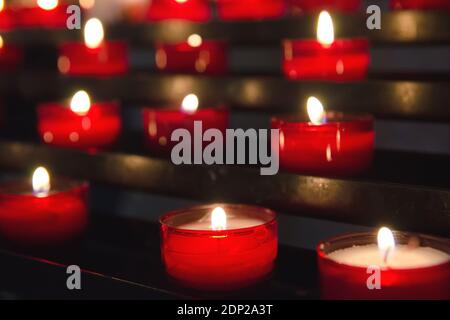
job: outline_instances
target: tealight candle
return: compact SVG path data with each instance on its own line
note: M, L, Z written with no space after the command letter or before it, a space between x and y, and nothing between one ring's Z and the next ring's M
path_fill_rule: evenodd
M267 19L271 19L278 18L284 15L286 8L286 4L285 0L217 0L217 5L219 17L224 20L244 20Z
M313 80L350 81L366 79L369 63L369 41L365 38L334 39L334 31L332 19L328 12L324 11L319 14L317 33L317 40L306 39L298 40L283 40L283 47L284 54L283 61L283 70L285 75L290 79Z
M16 12L16 16L18 20L18 26L25 28L33 28L37 27L42 28L66 28L67 24L67 19L69 18L69 14L67 13L68 5L59 3L59 0L37 0L35 5L30 7L26 6L17 8Z
M84 30L84 43L76 42L65 42L60 45L59 50L58 69L62 74L74 76L101 76L120 75L125 73L129 70L128 51L126 43L122 41L104 41L104 30L101 21L95 18L93 18L87 21Z
M33 174L32 182L23 182L1 185L0 190L0 236L14 243L27 246L44 245L54 245L68 240L80 234L86 228L88 219L86 197L88 190L88 184L84 182L78 182L61 179L51 181L47 170L40 166Z
M272 211L267 209L242 205L209 205L173 211L160 218L162 239L162 258L169 275L185 286L206 290L230 290L247 286L261 280L271 272L277 255L277 229L276 214Z
M197 34L193 34L188 37L187 42L172 43L174 44L157 43L155 47L155 61L158 69L165 72L184 73L197 73L214 75L218 75L226 73L228 69L227 53L228 47L226 41L214 40L203 40L201 36Z
M446 0L390 0L390 7L393 9L399 9L412 10L416 9L421 10L450 10L450 1Z
M0 36L0 72L15 71L20 64L21 63L23 54L21 49L15 46L5 43L1 35Z
M15 26L15 22L16 18L15 16L15 12L9 8L5 6L5 2L4 0L0 0L0 30L10 30L14 28Z
M199 101L197 96L193 94L189 94L184 98L180 108L175 109L171 108L166 109L146 108L143 110L144 130L148 146L154 153L162 155L169 155L174 145L178 143L171 141L172 132L180 128L188 130L193 137L194 135L194 121L202 121L203 132L209 129L219 129L224 135L228 126L229 118L229 113L227 109L222 107L216 108L204 108L198 109L199 105Z
M152 0L148 10L147 17L149 21L158 21L174 19L185 20L195 22L205 22L209 20L211 16L210 8L207 0Z
M294 13L307 13L320 11L325 10L339 12L343 12L350 13L358 11L361 7L361 0L289 0L290 9Z
M373 158L374 140L374 129L373 118L368 115L345 114L337 112L325 111L320 101L314 97L310 97L307 102L308 120L301 117L291 116L272 118L272 129L280 129L280 166L287 170L300 173L335 176L353 175L362 172L370 166Z
M120 109L118 105L114 103L106 103L106 102L91 104L89 96L85 91L79 91L73 97L70 104L70 108L59 103L44 103L38 106L38 132L43 142L47 144L63 147L77 148L93 150L109 146L114 142L120 133L121 127Z
M321 281L321 295L325 299L450 299L450 241L421 235L413 236L403 233L395 233L395 237L389 229L381 228L376 236L371 233L356 234L339 237L319 244L318 249L318 258ZM379 270L379 276L377 280L375 275L373 282L367 279L375 272ZM379 281L377 288L375 281Z

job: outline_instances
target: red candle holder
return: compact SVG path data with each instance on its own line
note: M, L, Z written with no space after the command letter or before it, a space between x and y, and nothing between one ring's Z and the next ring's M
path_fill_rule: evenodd
M272 129L280 129L280 166L289 171L305 174L332 176L345 176L357 174L367 169L372 164L374 145L374 129L373 118L368 115L352 115L329 111L326 115L326 123L317 125L311 123L305 118L292 116L272 118Z
M60 103L46 103L39 105L37 110L38 118L38 131L42 141L46 144L62 147L81 149L85 149L94 151L98 149L107 147L114 143L120 133L121 129L120 107L115 103L109 103L103 102L92 105L87 113L82 115L74 112L71 109Z
M299 40L283 40L283 71L286 77L293 80L320 80L343 81L349 81L362 80L366 78L370 60L369 43L367 39L363 38L355 38L351 39L336 39L330 46L322 45L319 41L311 39Z
M0 187L0 236L14 243L25 246L29 246L54 245L71 239L76 236L80 235L86 228L88 221L88 213L86 197L89 187L86 182L77 182L61 179L52 182L52 190L46 197L38 197L33 194L31 184L26 182L20 183L7 184Z
M12 10L8 8L4 7L2 11L2 9L0 9L0 30L5 31L6 31L10 30L14 28L16 24L16 20L15 11Z
M199 45L194 46L188 42L184 42L172 44L164 44L160 43L156 44L155 62L158 69L164 72L173 73L182 73L197 74L195 73L214 75L220 75L225 74L228 70L228 64L227 57L228 47L226 41L214 40L208 40L204 41L199 38Z
M7 72L16 71L20 65L22 61L23 57L23 52L19 47L13 46L9 44L3 43L2 37L0 35L0 72Z
M89 48L84 43L78 42L67 42L60 45L59 50L58 70L64 75L77 76L104 76L121 75L127 73L129 69L128 51L127 44L121 41L103 41L99 48Z
M418 10L450 10L450 2L447 0L390 0L390 7L395 10L397 9L401 10L403 9L408 10L412 9L413 10L417 9Z
M367 280L370 275L367 271L367 267L355 266L337 262L329 257L332 252L356 246L363 246L376 244L376 234L368 233L361 233L342 236L320 243L317 249L318 255L318 263L321 280L320 284L322 299L362 299L366 300L373 299L391 300L396 299L439 299L446 300L450 299L450 261L443 263L426 267L408 268L381 268L381 289L368 290ZM429 247L450 254L450 242L445 239L440 239L429 236L419 235L420 246ZM407 246L412 239L417 242L417 238L404 233L395 232L396 243Z
M69 14L67 13L68 5L60 4L53 9L49 10L44 9L38 6L30 7L20 7L16 9L17 25L22 28L42 28L61 29L67 27L67 19L69 18Z
M232 290L247 286L263 279L272 271L277 254L277 229L276 214L270 210L257 207L242 205L219 205L226 211L227 227L223 230L214 230L210 227L211 221L211 213L218 205L207 205L170 212L160 218L162 239L161 249L163 262L169 275L183 285L203 290Z
M248 20L271 19L281 18L285 13L286 9L286 4L285 0L217 0L217 5L219 17L223 20Z
M220 107L214 109L210 108L200 109L192 113L183 111L179 109L161 109L145 108L143 112L144 128L147 145L154 153L165 156L170 155L172 149L178 142L171 141L171 137L174 130L182 128L188 130L193 137L194 135L194 121L201 121L203 131L210 129L218 129L225 134L229 121L229 111L224 107Z
M174 19L185 20L195 22L205 22L209 20L211 16L210 8L207 0L152 0L148 10L147 17L149 21L160 21Z
M290 9L294 13L304 13L319 12L323 10L351 13L359 11L362 5L362 0L289 0Z

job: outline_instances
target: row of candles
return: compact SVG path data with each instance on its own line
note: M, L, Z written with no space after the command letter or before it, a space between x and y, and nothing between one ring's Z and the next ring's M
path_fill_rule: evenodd
M315 12L323 10L338 11L350 13L359 11L362 6L362 0L216 0L218 17L223 20L237 20L272 19L282 17L288 10L295 14ZM0 0L0 29L10 29L16 27L26 27L65 28L66 24L68 3L58 0L38 0L20 1L17 5L5 6L5 0ZM130 12L129 16L139 20L158 21L174 19L179 19L197 22L206 22L213 16L209 0L141 0L135 1L123 0L123 6L125 10L125 15ZM450 9L450 6L446 0L390 0L390 6L394 9ZM96 0L80 0L79 5L86 10L92 9L95 5Z
M351 81L360 80L366 77L370 59L368 39L364 38L335 39L333 23L331 16L326 10L319 14L317 29L317 39L288 39L283 41L283 49L284 53L283 66L284 74L291 79L307 80L312 79L342 81ZM58 68L62 74L73 76L108 76L124 74L129 70L128 51L126 43L120 40L112 41L104 39L104 29L100 20L93 18L87 21L84 30L84 42L64 42L59 47ZM213 74L225 74L228 69L227 42L219 40L204 40L199 34L191 34L185 42L177 43L156 43L155 60L157 68L162 71L171 72ZM19 63L22 54L19 49L0 40L0 69L14 69Z
M278 248L278 225L276 213L269 209L247 205L213 204L182 209L167 213L160 217L162 259L169 276L181 285L201 290L215 291L234 290L257 283L269 277L275 266ZM348 234L321 242L317 247L321 294L323 299L450 299L450 242L446 239L391 231L383 226L377 233ZM46 168L40 167L35 170L31 181L0 186L0 236L11 242L24 246L46 246L63 243L81 235L87 226L89 218L86 196L89 189L88 183L59 179L51 179ZM373 268L378 268L379 276L378 290L371 290L368 279Z

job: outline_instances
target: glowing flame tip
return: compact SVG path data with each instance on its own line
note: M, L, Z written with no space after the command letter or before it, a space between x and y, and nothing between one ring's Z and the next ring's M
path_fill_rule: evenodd
M227 217L226 213L224 209L220 207L217 207L212 211L211 216L211 226L212 230L225 230L227 227Z
M51 185L50 182L50 177L48 171L43 167L38 167L34 172L32 178L32 183L33 193L38 197L43 197L47 196L50 190Z
M192 113L196 111L197 110L199 106L199 102L198 97L194 94L189 94L183 99L182 104L182 110L186 112Z
M315 97L309 97L307 101L307 110L311 123L318 125L324 123L325 119L325 113L324 108L320 100Z
M84 37L86 46L91 49L95 49L101 46L102 43L104 39L104 30L102 22L99 19L95 18L90 18L86 23L84 29Z
M322 11L319 16L317 28L317 39L322 45L326 46L330 46L334 41L334 28L332 19L330 14L326 11Z

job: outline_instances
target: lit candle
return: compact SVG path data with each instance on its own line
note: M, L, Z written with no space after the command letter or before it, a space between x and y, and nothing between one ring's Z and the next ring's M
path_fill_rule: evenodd
M10 183L0 186L0 236L15 243L28 246L43 245L54 245L70 239L80 234L85 228L87 224L87 212L86 195L88 191L88 184L84 182L77 182L64 179L51 180L48 172L44 167L39 167L34 172L31 181Z
M334 39L334 29L332 19L328 12L322 11L319 16L317 31L317 40L306 39L298 40L284 40L283 43L284 56L283 61L283 70L285 75L290 79L315 80L349 81L360 80L366 78L369 62L369 44L366 38Z
M345 176L359 173L370 167L373 158L374 142L374 129L373 118L369 115L347 114L325 110L321 102L316 97L310 97L307 102L307 117L293 115L272 118L272 129L280 129L280 166L285 169L297 173L333 176Z
M207 0L152 0L149 7L147 15L148 20L153 21L160 21L173 19L184 20L195 22L205 22L209 20L211 16L210 8Z
M7 7L6 8L5 2L4 0L0 0L0 30L10 30L14 28L15 26L16 19L14 11Z
M162 249L162 257L168 274L182 284L194 288L206 290L231 290L250 285L261 280L272 271L277 252L277 225L275 212L267 209L241 205L209 205L180 210L169 213L161 217Z
M33 28L37 27L42 28L67 28L67 20L69 16L67 13L68 4L60 4L58 0L35 0L32 6L22 6L17 8L16 12L17 22L18 26L26 28Z
M115 103L110 103L104 102L91 104L89 95L84 91L79 91L73 97L70 102L70 106L59 103L44 103L39 105L37 110L38 114L38 131L43 142L47 144L63 147L78 148L92 150L106 147L114 143L120 133L121 127L120 107Z
M392 9L407 10L450 10L450 1L446 0L390 0L390 6Z
M104 31L103 26L100 20L96 18L89 19L84 28L84 43L78 42L66 42L60 45L59 50L58 69L62 74L74 76L103 76L120 75L125 73L129 70L128 51L126 43L122 41L104 41Z
M209 129L219 129L224 135L228 126L229 118L229 110L223 107L213 108L199 108L199 102L198 97L194 94L188 94L183 100L181 107L173 108L145 108L143 111L144 128L146 140L149 147L155 154L166 155L170 155L172 148L179 142L171 142L171 136L173 131L182 128L188 130L193 137L194 133L194 121L202 121L203 132Z
M22 61L23 55L22 50L14 45L6 44L2 36L0 34L0 72L5 72L16 71Z
M217 0L218 16L224 20L246 20L269 19L281 18L284 14L286 9L286 4L285 0Z
M361 7L361 0L288 0L290 7L291 11L295 14L300 13L304 13L319 12L323 10L327 10L337 12L343 12L350 13L358 11Z
M422 235L417 237L402 233L393 234L389 229L382 227L376 236L372 233L348 235L333 239L320 244L318 248L319 264L321 279L321 290L323 298L328 299L450 299L450 242L446 239L440 239ZM369 288L368 279L375 271L379 270L379 278L370 282L374 287ZM375 281L380 281L377 288Z
M183 42L169 44L163 43L157 43L155 47L155 58L156 66L160 71L178 73L195 73L215 75L225 74L228 69L228 64L227 57L228 47L226 41L216 40L204 40L199 34L193 34L188 37L187 41Z

